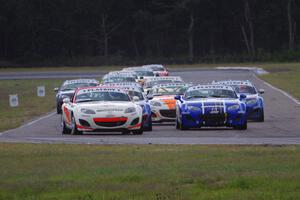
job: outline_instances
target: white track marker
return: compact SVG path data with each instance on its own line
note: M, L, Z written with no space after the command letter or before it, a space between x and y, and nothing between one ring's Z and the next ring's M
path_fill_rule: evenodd
M298 100L294 97L288 93L283 90L276 87L272 85L261 79L255 74L252 75L257 79L261 81L266 85L274 90L275 90L283 94L283 95L287 97L294 102L299 105L300 105L300 101Z
M32 125L36 123L41 120L48 118L56 114L56 112L52 112L54 113L51 113L47 115L41 117L35 120L28 123L17 128L8 130L3 132L0 132L0 136L8 133L18 129L21 128L27 127Z
M30 126L36 123L41 120L48 118L56 114L56 112L52 112L54 113L51 113L45 116L43 116L37 119L26 124L20 127L22 127Z

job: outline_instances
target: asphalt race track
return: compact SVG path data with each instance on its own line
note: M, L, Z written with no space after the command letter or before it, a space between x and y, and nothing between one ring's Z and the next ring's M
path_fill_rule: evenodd
M187 82L193 82L194 84L203 83L209 83L213 80L232 79L240 79L251 80L259 90L261 88L265 90L264 98L265 100L265 122L261 123L253 122L248 122L248 130L244 131L218 128L213 129L209 128L184 131L176 130L174 124L169 124L155 125L152 132L144 132L144 134L139 136L133 135L121 135L118 133L101 133L85 134L80 136L64 135L61 134L60 120L60 115L52 113L46 115L19 128L1 133L0 134L0 142L20 142L43 143L67 143L100 144L270 144L274 145L291 144L300 144L300 105L295 102L279 91L269 86L255 76L252 72L244 70L184 70L180 71L172 72L172 75L179 75ZM42 78L51 78L51 74L48 76L42 73ZM65 73L65 77L71 77L74 75ZM86 77L90 77L89 73L85 73ZM19 75L14 75L16 79Z

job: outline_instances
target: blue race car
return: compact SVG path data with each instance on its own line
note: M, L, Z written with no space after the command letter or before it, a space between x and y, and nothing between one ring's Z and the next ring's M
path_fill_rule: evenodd
M264 90L262 89L257 90L253 84L249 81L228 80L230 81L222 81L212 82L215 84L232 86L236 92L239 97L241 94L245 94L247 97L243 100L246 104L247 108L247 119L255 121L262 122L264 121L264 99L259 95L264 93Z
M197 85L189 88L183 96L176 96L175 99L177 100L176 107L176 129L186 130L191 128L212 127L232 127L239 130L247 130L246 105L242 100L242 99L247 97L242 94L239 98L233 88L229 86L219 85Z
M142 89L139 84L136 87L135 83L128 83L124 82L126 83L116 83L102 84L102 86L106 86L113 87L121 88L127 91L130 97L133 99L133 97L138 97L139 99L139 100L135 102L137 104L141 106L143 110L143 117L142 121L143 125L143 130L146 131L152 131L152 125L151 108L148 100L144 95L142 91Z

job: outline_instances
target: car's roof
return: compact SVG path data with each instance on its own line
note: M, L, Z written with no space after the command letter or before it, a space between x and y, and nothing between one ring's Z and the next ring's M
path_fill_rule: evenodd
M171 87L188 87L192 85L185 83L167 83L165 84L158 84L152 87L154 88L158 88Z
M146 71L152 72L154 71L150 68L136 67L127 67L129 68L125 68L121 71L126 71L124 72L129 71L134 71L132 72L139 71L144 71L148 72Z
M64 81L63 85L73 84L76 83L93 83L100 84L98 83L100 82L95 79L74 79L72 80L68 80Z
M222 81L214 81L213 84L217 84L228 85L242 85L253 86L253 84L248 80L224 80Z
M214 84L210 85L199 85L191 87L187 90L191 91L189 90L194 90L209 89L222 89L234 91L234 90L231 86L227 85L219 85Z
M164 80L180 80L181 82L182 78L178 76L162 76L160 77L148 77L144 80L147 82L155 81Z
M139 88L143 87L138 83L134 82L122 82L120 83L106 83L102 85L107 86L122 86L126 87L130 86L133 87L131 86L137 87L141 87Z
M102 92L109 92L107 91L113 92L117 92L126 93L126 91L122 88L117 87L101 86L95 86L93 87L88 87L80 88L76 90L76 93L85 93L97 91Z

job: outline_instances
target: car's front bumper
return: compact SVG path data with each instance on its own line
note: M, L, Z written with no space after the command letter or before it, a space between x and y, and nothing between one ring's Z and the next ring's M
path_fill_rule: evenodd
M230 127L242 125L244 124L246 120L246 116L244 112L242 113L233 113L213 114L203 114L200 112L187 112L181 114L181 121L183 126L191 128L210 127Z

